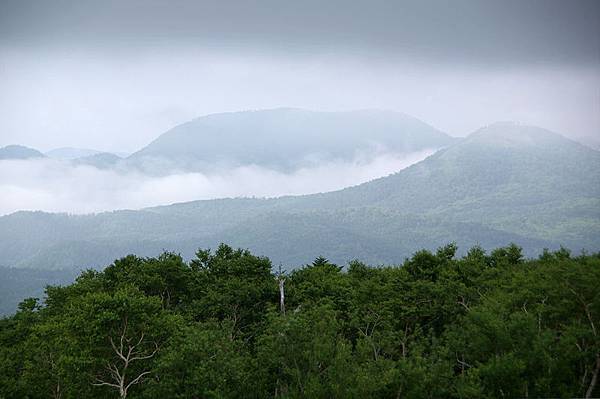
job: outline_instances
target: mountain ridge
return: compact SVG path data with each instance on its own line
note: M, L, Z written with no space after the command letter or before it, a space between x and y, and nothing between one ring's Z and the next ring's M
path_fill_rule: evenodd
M90 156L101 153L102 151L87 148L69 147L59 147L61 148L56 148L49 151L45 152L45 155L51 158L65 160L76 160L74 159Z
M230 166L257 165L277 170L288 171L311 165L323 160L352 160L361 152L371 156L382 151L406 153L427 149L445 147L455 139L412 116L391 111L373 111L318 112L294 108L273 109L212 114L197 118L174 127L161 135L147 145L127 158L130 163L143 165L144 159L177 159L189 168L209 169L216 164Z
M162 249L176 250L190 257L197 247L213 247L222 241L248 248L260 254L270 254L275 261L293 267L310 260L298 257L325 255L342 264L354 256L370 262L400 262L418 248L442 246L449 239L456 239L463 249L479 243L488 248L505 245L510 241L524 243L526 253L538 253L545 247L568 246L575 249L600 249L600 215L600 153L541 128L513 124L507 135L541 135L543 145L514 148L479 140L481 131L460 141L397 173L359 185L328 193L260 199L238 198L196 201L146 208L138 211L126 210L87 215L75 215L20 213L0 218L0 251L6 259L21 260L20 266L38 267L42 260L61 269L60 261L73 265L99 266L112 258L132 252L144 255L154 255ZM85 258L74 243L102 254L102 263ZM544 144L548 138L559 141L550 146ZM486 130L493 133L499 126Z
M45 158L44 154L32 148L20 145L8 145L0 148L0 160L19 160L37 158Z

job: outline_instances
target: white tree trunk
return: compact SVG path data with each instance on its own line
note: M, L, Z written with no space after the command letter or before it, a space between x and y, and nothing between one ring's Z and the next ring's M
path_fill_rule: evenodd
M152 358L158 352L158 346L155 342L155 349L151 352L145 352L139 347L144 341L144 335L143 331L137 341L127 337L127 319L125 319L122 332L119 339L119 345L116 345L112 337L109 337L110 342L117 359L113 362L109 362L106 367L110 377L107 381L97 378L98 383L92 384L96 386L111 386L119 391L120 398L125 399L129 390L132 386L141 382L143 377L151 373L149 370L143 371L133 378L129 378L126 374L130 365L134 362Z
M280 303L280 310L282 314L285 314L285 300L284 283L285 281L283 277L281 275L279 278Z
M596 354L596 361L595 366L590 383L585 398L591 398L594 390L597 383L598 375L600 371L600 354Z

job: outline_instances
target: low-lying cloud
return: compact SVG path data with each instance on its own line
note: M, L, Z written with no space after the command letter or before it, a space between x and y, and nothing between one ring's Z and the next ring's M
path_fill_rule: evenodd
M41 210L51 212L90 213L120 209L134 209L194 200L233 197L274 197L286 195L297 195L331 191L358 184L399 171L433 154L434 149L405 154L380 153L374 156L357 158L351 161L331 161L285 173L254 165L243 166L209 173L175 173L164 176L151 176L138 171L126 170L104 170L91 166L50 159L18 160L0 160L0 214L7 214L21 210Z

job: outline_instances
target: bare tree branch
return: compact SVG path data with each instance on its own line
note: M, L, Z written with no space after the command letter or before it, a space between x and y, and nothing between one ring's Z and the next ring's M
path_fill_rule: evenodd
M129 382L125 388L127 390L133 385L139 383L144 376L150 374L150 371L145 371L138 375L138 377L137 377L130 382Z
M110 386L118 388L121 386L113 383L107 382L97 379L97 380L101 382L96 383L92 383L92 385L97 386Z
M110 344L116 357L116 361L107 363L106 369L110 378L108 381L96 377L96 383L91 384L95 386L108 386L118 389L119 394L122 399L126 398L129 390L133 385L138 384L142 382L143 377L151 373L149 370L143 370L132 379L128 380L126 373L131 364L136 361L140 361L149 359L155 356L159 349L159 345L154 341L154 350L149 353L141 349L146 334L143 330L140 335L135 341L133 337L127 337L127 318L124 318L122 330L119 339L119 345L115 344L113 338L109 337Z

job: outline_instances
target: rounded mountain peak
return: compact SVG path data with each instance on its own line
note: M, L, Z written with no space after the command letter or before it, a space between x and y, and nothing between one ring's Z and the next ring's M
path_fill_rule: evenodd
M559 134L546 129L517 122L504 121L506 122L497 122L479 129L466 138L465 143L471 143L488 144L496 146L513 148L516 147L520 148L525 147L542 147L559 145L563 143L576 144L573 141Z

